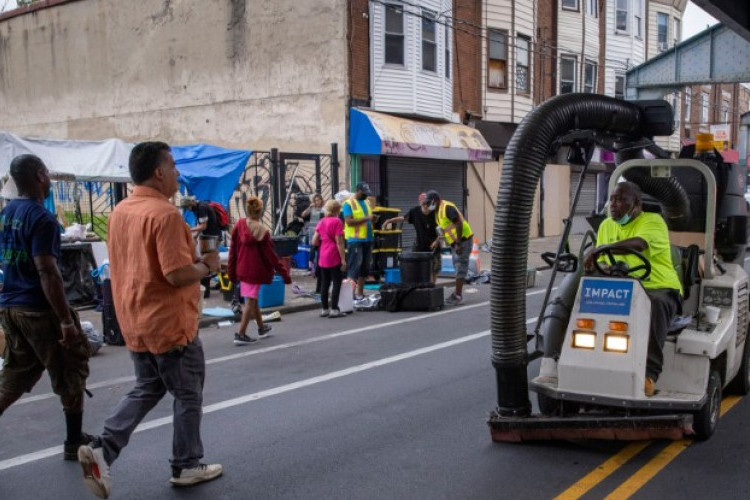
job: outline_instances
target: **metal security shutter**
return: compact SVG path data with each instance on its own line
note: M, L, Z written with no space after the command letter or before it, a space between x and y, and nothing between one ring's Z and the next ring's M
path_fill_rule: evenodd
M597 180L597 174L594 172L587 172L581 192L578 204L576 210L576 215L589 216L595 210L596 206ZM570 182L570 204L572 205L574 199L575 193L580 177L580 172L572 170Z
M465 212L464 200L466 164L464 162L413 158L388 157L386 167L386 200L387 206L401 209L401 215L405 214L408 210L418 204L418 195L431 189L440 192L441 198L456 204L461 213ZM411 249L416 236L413 226L405 223L402 243L402 247L407 250Z

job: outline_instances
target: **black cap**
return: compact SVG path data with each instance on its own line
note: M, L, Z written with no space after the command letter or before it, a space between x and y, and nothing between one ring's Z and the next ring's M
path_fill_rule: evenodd
M367 196L371 196L372 192L369 186L366 182L359 182L356 186L356 191L360 191Z
M440 201L440 196L438 192L434 190L431 190L426 192L426 202L431 204L432 203L436 203Z

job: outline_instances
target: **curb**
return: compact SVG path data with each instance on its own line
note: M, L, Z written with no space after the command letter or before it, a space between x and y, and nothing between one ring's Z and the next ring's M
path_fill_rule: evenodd
M277 311L283 315L318 309L321 305L317 302L311 302L309 303L290 305L283 305L278 307L266 308L261 309L261 313L266 314ZM202 329L214 326L218 326L218 323L225 321L231 321L235 323L240 321L242 315L235 315L231 317L224 317L202 316L199 322L199 329ZM435 284L435 288L445 288L454 284L453 280L446 282L439 282Z

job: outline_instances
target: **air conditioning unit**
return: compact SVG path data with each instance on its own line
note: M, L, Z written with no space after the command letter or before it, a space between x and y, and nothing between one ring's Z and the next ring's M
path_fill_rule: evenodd
M663 52L668 50L669 48L668 42L664 41L666 42L658 42L658 46L659 52Z

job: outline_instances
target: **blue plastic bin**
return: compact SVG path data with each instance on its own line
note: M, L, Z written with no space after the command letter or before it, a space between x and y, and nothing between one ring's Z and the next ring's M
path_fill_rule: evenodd
M266 284L261 285L258 298L258 304L260 308L274 307L283 305L285 298L285 285L282 277L278 275L275 275L271 284L266 285Z
M294 267L301 269L308 269L309 265L310 253L310 245L299 245L297 253L293 256L294 263Z
M401 274L399 268L388 268L384 270L384 275L385 283L401 283Z

